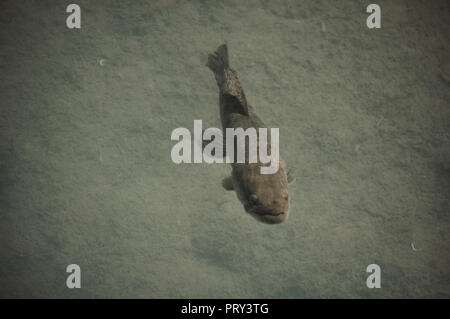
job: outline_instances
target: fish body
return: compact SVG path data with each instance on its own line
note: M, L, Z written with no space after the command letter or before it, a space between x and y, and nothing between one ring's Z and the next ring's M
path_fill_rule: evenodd
M225 178L222 182L223 187L228 190L234 190L244 207L245 211L261 222L272 224L282 223L290 214L290 201L288 187L288 182L292 179L283 160L279 158L279 168L274 174L261 174L261 167L266 165L258 161L252 164L248 159L249 152L248 139L246 139L245 156L245 163L237 163L236 159L231 163L232 169L231 176ZM245 130L249 128L255 128L257 132L258 146L260 137L258 128L267 128L263 122L257 115L252 106L248 104L244 91L238 78L237 72L230 68L227 45L223 44L213 53L208 56L207 66L213 71L219 90L220 117L224 133L227 128L241 128ZM270 136L268 136L266 146L267 154L270 154L271 148ZM237 151L235 142L235 157Z

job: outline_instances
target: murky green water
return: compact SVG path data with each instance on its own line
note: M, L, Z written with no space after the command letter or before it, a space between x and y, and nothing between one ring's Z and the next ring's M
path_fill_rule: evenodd
M450 115L449 4L445 1L377 1L382 10L382 28L369 30L366 25L368 1L77 1L82 11L82 29L72 31L65 26L67 4L60 1L3 1L0 5L1 142L0 245L0 297L112 298L121 297L152 298L361 298L450 297ZM231 172L227 165L188 164L176 165L170 160L171 132L177 127L193 128L193 119L202 119L205 126L219 126L218 92L212 73L204 66L208 53L227 40L232 67L238 72L248 99L268 126L280 128L281 155L296 172L297 183L291 186L291 217L281 225L263 225L246 214L234 193L223 191L220 180ZM82 289L66 289L66 265L77 263L82 269ZM381 289L366 288L366 266L375 263L381 266Z

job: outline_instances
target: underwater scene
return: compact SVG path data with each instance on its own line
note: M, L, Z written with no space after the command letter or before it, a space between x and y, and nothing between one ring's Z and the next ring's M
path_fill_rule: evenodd
M450 3L444 0L428 1L415 0L377 1L373 11L367 10L372 1L279 0L219 1L146 0L77 1L75 7L61 1L8 0L0 2L0 183L0 298L450 298ZM205 157L195 163L195 124L201 122L201 129L222 128L221 113L239 114L240 121L256 114L268 128L278 128L280 165L276 174L236 177L237 168L226 161L209 163ZM186 160L177 162L173 155L179 139L173 139L173 131L182 128L186 134ZM81 274L81 289L68 289L68 278L74 270ZM264 210L251 206L255 199ZM376 272L376 288L370 285Z

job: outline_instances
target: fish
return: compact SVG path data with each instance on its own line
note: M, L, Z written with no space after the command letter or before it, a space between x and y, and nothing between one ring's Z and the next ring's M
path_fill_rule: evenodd
M261 167L266 165L259 160L255 162L249 161L248 150L248 138L245 149L245 161L240 163L231 160L232 174L222 180L223 188L236 193L246 212L259 221L268 224L278 224L286 220L290 213L290 199L288 185L295 180L292 171L288 169L286 164L280 157L276 157L279 161L278 170L271 174L261 174ZM219 91L219 100L220 118L223 132L228 128L240 128L244 129L253 128L257 131L261 128L267 128L255 111L254 107L248 103L236 71L230 68L227 44L222 44L212 53L208 55L207 67L213 72ZM270 136L266 140L267 154L271 151L271 141ZM226 156L226 140L223 140L224 150L223 155ZM260 147L260 134L257 134L258 147ZM235 142L235 157L237 147Z

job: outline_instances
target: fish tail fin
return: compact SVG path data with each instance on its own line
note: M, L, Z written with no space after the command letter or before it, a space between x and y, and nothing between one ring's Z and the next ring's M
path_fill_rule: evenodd
M216 51L208 56L208 60L206 64L214 73L217 84L220 90L221 101L226 105L229 112L237 112L248 116L249 114L248 107L244 92L238 79L236 72L229 67L229 61L227 44L225 43L218 47Z
M225 70L229 69L229 64L228 51L227 44L223 44L213 53L209 54L208 59L206 66L212 70L215 75L218 86L220 87L224 79Z

